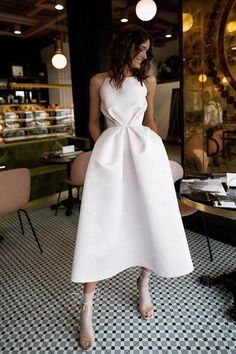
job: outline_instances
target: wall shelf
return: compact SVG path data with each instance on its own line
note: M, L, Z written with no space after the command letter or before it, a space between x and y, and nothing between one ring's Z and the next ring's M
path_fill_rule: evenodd
M55 84L31 83L26 83L12 82L10 83L9 84L9 88L13 90L24 89L28 90L35 89L41 89L58 88L56 89L63 88L71 88L71 85L67 84Z

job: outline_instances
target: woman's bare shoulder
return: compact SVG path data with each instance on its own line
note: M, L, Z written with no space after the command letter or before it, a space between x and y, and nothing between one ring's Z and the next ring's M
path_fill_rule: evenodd
M150 75L144 80L145 82L145 84L149 85L153 86L151 85L156 85L157 81L156 77L154 75Z
M93 76L90 80L90 84L93 85L95 85L97 87L101 87L101 86L106 78L109 77L107 72L103 73L98 73Z

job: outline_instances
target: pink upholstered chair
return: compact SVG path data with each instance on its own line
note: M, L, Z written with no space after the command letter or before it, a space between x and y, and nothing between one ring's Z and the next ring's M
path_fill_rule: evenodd
M170 165L173 179L174 183L178 181L183 178L184 174L184 172L182 166L178 163L174 161L171 160L169 161ZM195 213L197 210L190 207L184 204L179 200L178 201L180 213L182 217L186 217L191 215ZM204 213L200 211L201 217L202 217L203 225L205 232L209 253L211 261L213 261L213 257L209 239L207 227Z
M76 187L77 189L77 200L80 204L79 196L80 192L80 188L83 186L87 170L88 165L92 151L88 151L80 154L74 159L71 165L70 179L65 180L61 182L61 185L55 210L55 215L57 215L57 211L60 203L60 198L62 189L64 184L68 184L72 187ZM67 208L66 215L70 215L72 211L73 203L72 201L71 209Z
M91 155L92 152L90 150L89 152L85 152L80 154L73 162L71 166L71 171L70 182L73 184L71 185L79 186L83 186L87 170L87 169Z
M21 215L22 211L26 216L32 231L41 253L42 253L42 249L34 229L27 211L23 209L26 204L29 200L30 196L30 173L29 169L23 168L16 168L18 169L5 170L0 173L0 216L4 216L8 214L13 212L17 212L21 226L22 234L24 234L24 229Z
M175 161L169 160L171 170L173 179L174 181L174 183L183 178L184 174L183 168L182 167L179 163Z

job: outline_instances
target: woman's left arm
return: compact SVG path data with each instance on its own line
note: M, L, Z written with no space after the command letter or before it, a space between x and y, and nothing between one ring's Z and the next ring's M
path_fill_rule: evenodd
M147 109L144 115L143 124L144 126L148 126L150 128L155 132L158 133L158 131L156 123L154 119L154 102L156 90L156 80L155 76L150 76L145 80L145 84L147 88Z

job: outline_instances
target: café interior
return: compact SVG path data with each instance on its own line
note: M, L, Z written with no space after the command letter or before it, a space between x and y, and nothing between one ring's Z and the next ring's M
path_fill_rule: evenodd
M112 38L127 24L135 24L144 27L152 35L154 56L151 69L157 80L154 108L155 120L169 159L178 163L183 174L175 180L177 194L181 178L211 178L236 172L236 0L230 0L98 0L35 0L8 0L0 4L0 204L0 290L1 310L0 353L82 353L78 340L80 302L83 285L71 282L71 269L85 175L87 163L94 145L88 130L89 104L89 80L96 73L106 71L109 63L109 49ZM177 278L162 278L153 273L149 281L155 316L147 322L137 312L137 267L129 268L113 277L99 282L94 300L93 321L95 332L95 344L93 353L236 353L236 278L231 282L230 274L235 273L235 231L236 209L217 214L200 207L187 214L181 214L194 267L192 274ZM83 156L81 161L82 171L73 168L73 162ZM101 130L105 128L101 117Z

